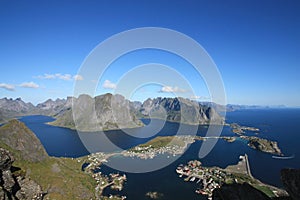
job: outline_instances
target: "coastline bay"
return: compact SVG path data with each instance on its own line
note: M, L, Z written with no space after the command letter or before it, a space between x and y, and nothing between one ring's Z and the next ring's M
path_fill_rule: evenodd
M297 150L297 142L299 138L297 134L297 122L299 121L300 109L269 109L267 110L244 110L231 112L227 113L227 122L231 123L235 122L247 126L251 126L258 127L261 131L257 136L268 139L278 141L280 147L285 155L296 155L291 159L278 159L272 158L272 154L268 154L249 148L245 142L239 140L229 143L223 140L219 140L214 148L205 158L201 159L204 167L217 166L225 169L229 165L237 164L240 155L247 153L249 157L251 171L253 176L266 183L281 187L282 185L280 181L279 174L281 168L288 167L299 168L299 150ZM175 170L177 165L181 163L185 163L192 159L197 159L199 149L203 141L195 141L190 147L180 158L170 165L160 170L154 172L143 174L127 174L127 181L124 186L124 190L119 194L124 194L130 199L138 199L145 198L145 193L155 191L164 194L164 198L177 199L185 197L203 199L194 193L196 185L182 182L176 174ZM88 152L82 144L76 131L44 124L47 122L53 120L53 118L42 116L27 116L20 119L38 136L49 155L53 156L72 157L87 156ZM177 132L178 124L167 121L162 130L157 134L148 138L137 139L119 131L108 131L104 133L110 140L126 149L145 142L157 136L170 136ZM140 134L149 135L154 128L146 126L132 130ZM221 136L234 136L229 127L224 127L223 131ZM206 128L200 125L197 135L204 136ZM186 126L179 135L188 135L188 129L195 126ZM105 173L115 171L104 165L100 168ZM122 157L112 157L107 160L111 162L122 159ZM108 190L104 190L104 195L107 191ZM146 123L150 121L144 120ZM175 188L176 192L172 192ZM246 132L246 135L251 133ZM179 195L184 193L184 196Z

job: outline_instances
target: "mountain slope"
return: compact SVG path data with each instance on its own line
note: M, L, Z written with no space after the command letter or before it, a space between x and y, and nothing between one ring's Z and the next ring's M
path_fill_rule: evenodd
M17 120L12 120L0 128L0 148L5 149L0 152L0 168L5 176L5 181L0 181L0 200L2 195L8 194L16 196L18 191L20 191L17 197L23 194L25 189L30 189L31 185L34 191L40 195L43 192L45 199L55 199L59 200L70 199L94 199L96 182L92 177L80 170L85 159L81 158L76 159L66 158L59 158L49 157L38 139L25 125ZM23 198L18 199L42 199L40 198L32 198L28 195ZM1 192L1 188L5 189L3 194ZM7 149L9 152L9 158L7 155ZM11 167L12 162L13 162L13 166Z
M29 161L33 162L42 161L46 159L48 155L40 142L36 137L33 132L26 127L23 123L15 119L13 119L6 124L1 127L0 128L0 140L7 145L13 149L19 151L20 155L24 158L25 158Z

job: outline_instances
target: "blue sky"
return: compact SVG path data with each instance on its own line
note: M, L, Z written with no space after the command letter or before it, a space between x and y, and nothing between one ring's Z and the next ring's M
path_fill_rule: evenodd
M144 27L161 27L176 30L192 38L204 47L216 64L222 77L226 91L228 103L239 104L275 105L284 104L288 106L300 106L300 2L287 0L257 1L86 1L13 1L0 0L0 64L1 68L0 87L0 98L5 97L14 98L21 97L26 101L30 101L36 104L50 98L64 98L73 94L74 81L86 78L76 76L83 61L98 44L114 34L130 29ZM173 68L181 74L189 81L200 101L209 100L210 95L201 77L197 75L191 66L183 60L166 52L154 50L146 50L126 55L114 62L101 78L96 93L114 92L115 85L126 72L138 65L151 62L163 63ZM131 98L142 101L148 97L165 96L173 96L169 91L180 89L180 85L172 85L165 87L153 84L138 89Z

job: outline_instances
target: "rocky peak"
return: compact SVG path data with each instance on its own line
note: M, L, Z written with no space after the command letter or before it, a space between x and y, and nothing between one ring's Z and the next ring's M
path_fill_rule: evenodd
M30 112L31 111L35 109L35 107L30 103L26 103L20 98L18 98L14 100L10 98L11 99L3 98L1 99L0 100L0 109L4 111L9 111L21 114L22 113Z
M66 100L62 99L58 99L60 98L56 99L54 102L52 99L49 99L44 102L37 105L37 108L45 110L48 109L54 109L63 105L66 103Z
M57 116L57 120L50 123L54 125L71 128L75 128L81 131L92 131L105 130L125 128L129 128L138 127L144 125L136 117L130 106L130 102L121 95L114 95L107 93L108 94L101 95L94 97L84 94L81 95L77 98L72 98L73 105L69 109Z
M172 121L185 123L190 124L207 124L209 123L220 124L224 123L224 120L212 107L204 106L195 101L188 99L179 97L173 98L168 98L164 97L164 98L159 97L152 99L147 99L142 105L140 109L141 114L145 116L151 116L156 118L160 118L164 119L166 115L168 121Z

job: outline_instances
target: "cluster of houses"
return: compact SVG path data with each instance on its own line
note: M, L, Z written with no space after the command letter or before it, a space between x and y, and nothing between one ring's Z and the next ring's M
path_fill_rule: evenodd
M194 137L190 136L174 136L176 137L180 137L180 139L186 144L183 146L181 146L174 144L171 143L165 146L157 147L153 147L152 145L144 146L137 146L132 149L133 150L124 151L122 154L125 156L133 157L137 157L143 159L152 159L156 156L160 154L164 154L166 153L174 156L182 154L186 148L188 144L190 144L194 142Z
M189 161L187 165L183 166L182 164L177 167L176 171L179 175L180 177L185 176L186 176L184 180L187 181L196 181L197 179L197 184L199 184L199 187L195 192L199 194L206 195L208 196L208 199L212 199L212 194L214 189L218 188L226 181L227 177L231 175L224 171L214 167L212 168L201 167L201 162L197 160L192 160L194 161Z
M90 156L89 154L87 159L86 164L89 164L83 169L88 173L90 173L95 180L97 184L95 189L96 193L96 198L99 199L116 199L121 200L126 199L126 196L122 196L120 197L115 195L111 195L108 197L106 197L102 195L103 191L106 187L110 187L112 189L120 191L123 189L124 182L127 180L126 175L121 175L118 173L110 173L109 175L105 175L99 170L100 168L101 163L106 162L109 155L101 152L100 152L92 154Z

